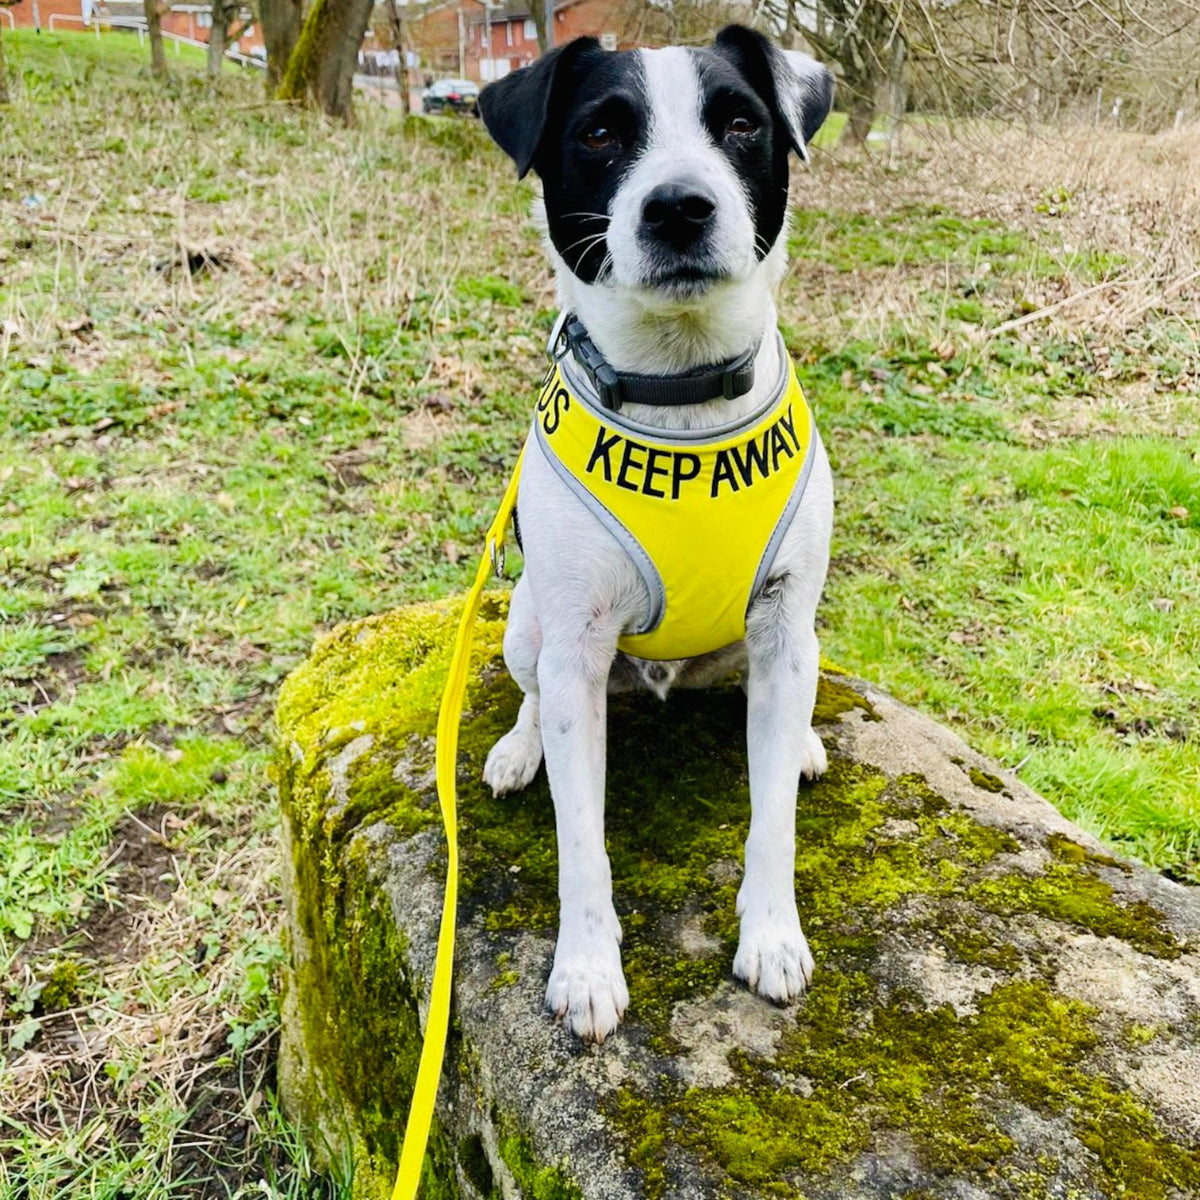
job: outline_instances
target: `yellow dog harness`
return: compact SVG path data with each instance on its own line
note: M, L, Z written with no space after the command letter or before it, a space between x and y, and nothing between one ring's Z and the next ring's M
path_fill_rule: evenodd
M600 407L588 382L569 357L555 361L539 395L533 425L538 441L557 473L627 551L646 584L651 601L641 627L619 638L619 649L642 659L682 659L718 650L745 637L747 611L764 584L808 478L817 440L813 420L789 357L780 343L786 369L775 396L743 423L715 430L675 432L669 437Z

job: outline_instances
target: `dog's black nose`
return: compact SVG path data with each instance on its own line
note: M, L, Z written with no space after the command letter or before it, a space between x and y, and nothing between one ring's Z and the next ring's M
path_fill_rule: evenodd
M706 189L694 183L686 184L670 183L656 186L645 199L642 210L642 225L651 235L678 248L682 248L692 244L704 233L712 221L716 211L715 199Z

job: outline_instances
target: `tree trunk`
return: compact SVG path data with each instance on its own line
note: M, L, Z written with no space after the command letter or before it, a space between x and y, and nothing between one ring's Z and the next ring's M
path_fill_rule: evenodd
M406 116L411 112L411 106L407 54L403 14L395 0L388 0L388 14L393 48L399 53L399 61L396 67L396 76L400 101L400 112Z
M353 79L359 50L373 9L373 0L315 0L306 20L278 92L278 99L300 100L332 117L348 122L352 120Z
M303 0L259 0L259 15L267 56L266 87L269 95L274 95L278 92L300 35L303 15Z
M152 75L162 80L168 73L161 28L161 13L160 0L144 0L144 13L146 18L151 52Z
M825 3L821 0L814 0L815 24L817 37L822 41L829 39L831 35L830 23Z
M881 72L878 65L878 58L869 44L851 44L840 60L843 67L842 91L848 105L848 119L847 130L853 142L861 146L866 144L877 108Z
M207 52L207 74L210 79L216 79L220 73L226 48L230 11L225 0L212 0L211 19Z
M877 110L882 86L889 77L889 50L894 50L896 42L905 40L905 34L885 0L817 0L815 29L805 29L805 37L825 56L837 62L843 68L838 90L841 103L848 112L847 134L856 144L865 145Z
M794 44L795 22L795 10L796 0L785 0L785 8L786 12L785 23L780 39L780 45L785 49L792 49Z
M7 105L10 101L6 66L4 54L3 37L2 30L0 30L0 105Z
M1033 33L1030 6L1026 4L1024 15L1025 49L1030 63L1023 92L1023 106L1027 136L1032 137L1036 129L1039 92L1036 81L1038 70L1038 41Z
M889 60L888 85L888 97L891 116L891 124L889 146L889 166L894 169L898 164L901 142L903 124L907 105L907 93L904 80L904 71L907 54L907 45L903 37L898 34L893 39Z
M873 98L859 94L852 101L848 115L847 130L853 142L860 146L865 145L873 122L875 111L875 103Z
M554 31L552 25L548 26L547 20L548 10L552 10L554 0L531 0L530 11L535 24L539 53L545 53L554 46Z

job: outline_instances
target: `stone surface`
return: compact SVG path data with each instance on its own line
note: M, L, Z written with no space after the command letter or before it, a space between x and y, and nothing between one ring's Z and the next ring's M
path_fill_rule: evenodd
M604 1046L582 1046L541 1013L556 916L553 812L543 775L522 795L494 801L478 780L488 746L512 722L519 696L498 662L504 598L485 605L460 763L463 877L453 1028L423 1192L424 1197L671 1198L782 1196L829 1198L1135 1197L1150 1200L1200 1196L1200 895L1108 854L1041 799L934 723L864 684L827 672L817 706L831 771L798 793L797 895L818 973L800 1006L776 1009L737 986L728 973L738 933L733 905L748 814L741 690L613 699L609 733L609 839L631 1003L626 1025ZM413 607L334 630L286 684L278 707L291 951L280 1074L286 1101L330 1158L354 1167L356 1196L388 1196L417 1057L443 883L444 849L433 790L432 731L456 613L450 605Z

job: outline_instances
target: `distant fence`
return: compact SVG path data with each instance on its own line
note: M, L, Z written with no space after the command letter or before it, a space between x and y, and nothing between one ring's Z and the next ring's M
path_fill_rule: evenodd
M133 16L111 16L88 19L70 14L52 13L49 18L49 29L54 30L56 21L92 26L98 39L103 27L136 29L140 45L144 43L148 30L146 19ZM208 42L162 30L163 39L175 43L177 55L181 44L207 50ZM266 61L228 48L225 57L244 66L251 66L265 69ZM12 20L11 14L5 9L0 9L4 13Z

